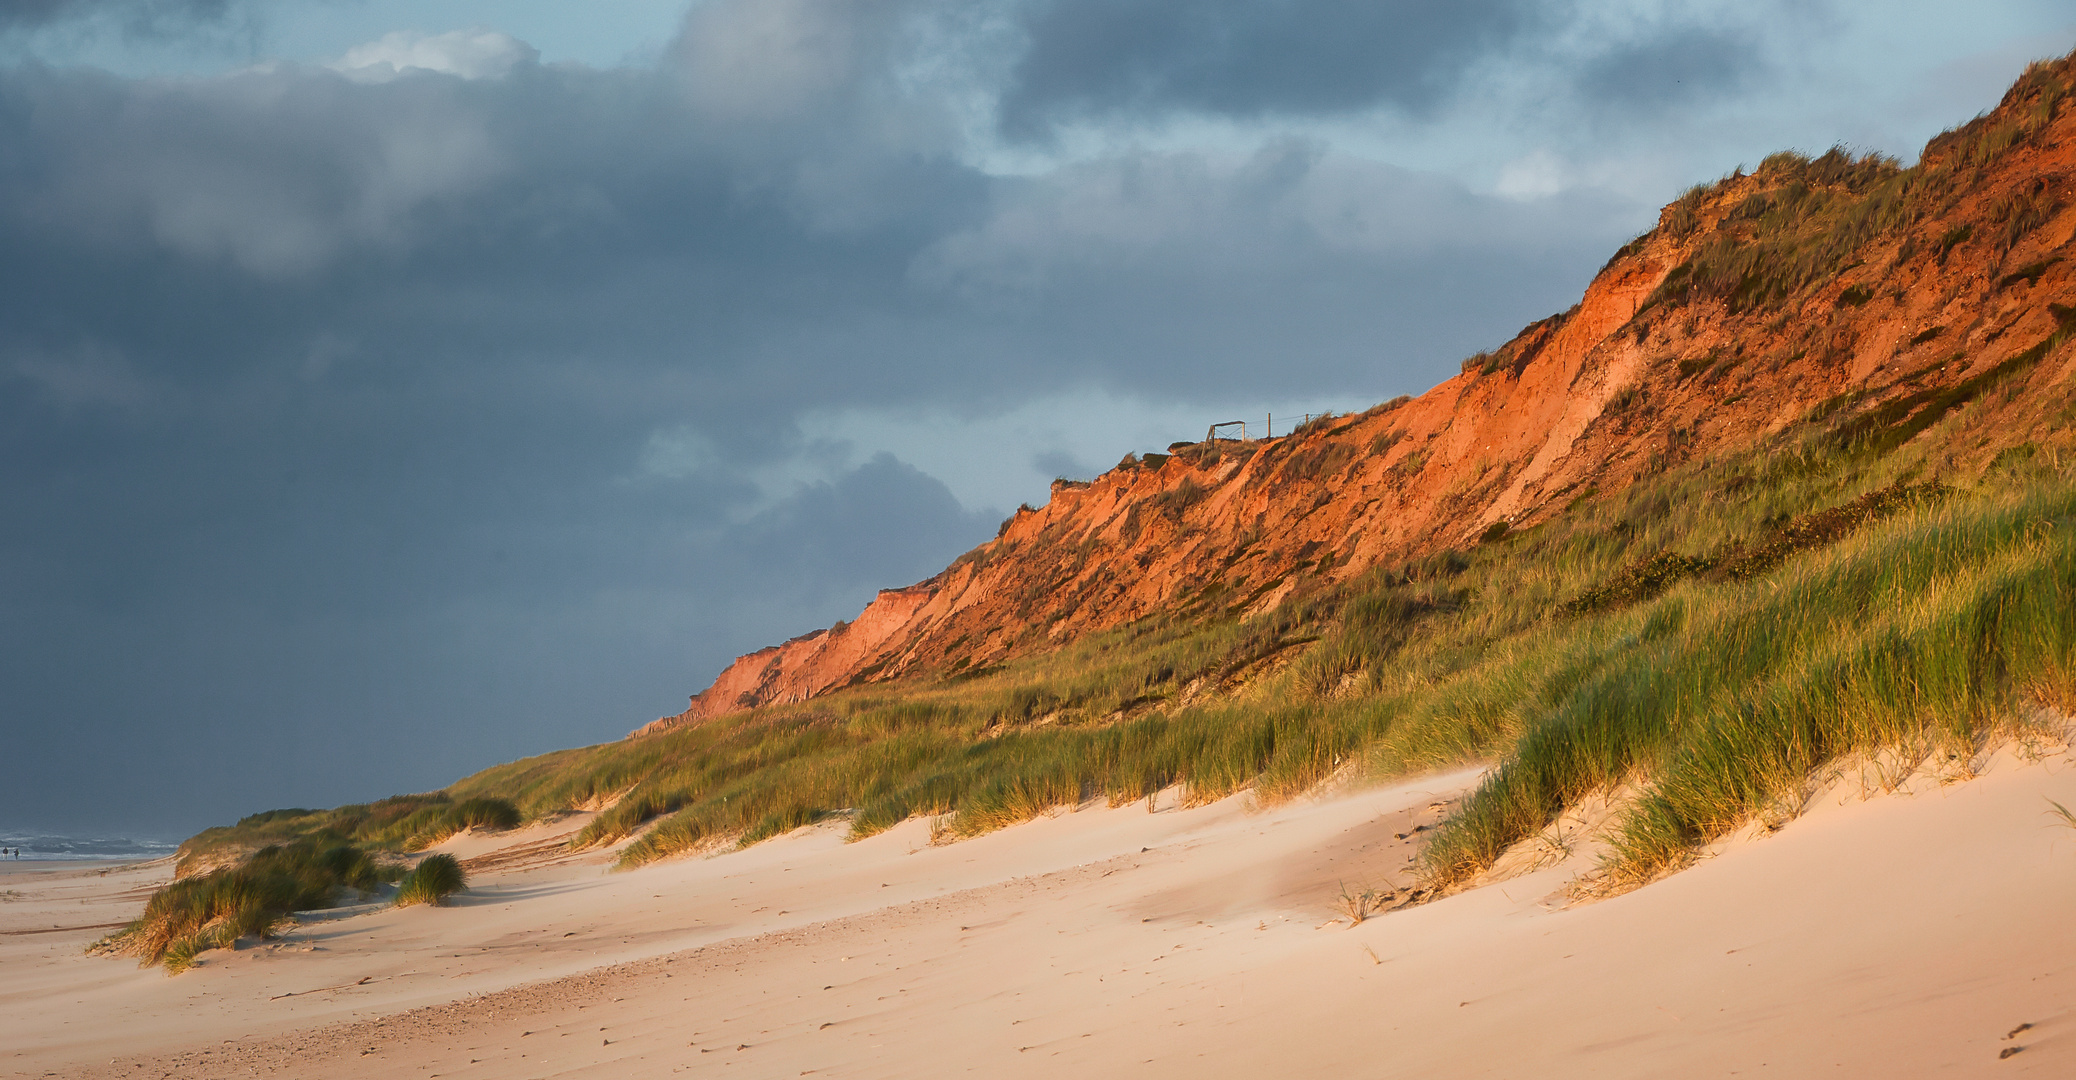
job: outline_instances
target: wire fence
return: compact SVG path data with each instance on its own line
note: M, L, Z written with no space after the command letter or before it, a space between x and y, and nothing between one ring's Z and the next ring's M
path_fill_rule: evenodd
M1233 420L1211 424L1203 442L1221 441L1253 441L1248 432L1248 420ZM1301 418L1292 423L1289 418L1292 414L1286 414L1286 435L1292 432L1313 420L1336 415L1332 413L1307 413L1297 414ZM1262 439L1274 439L1276 419L1273 413L1266 413L1262 432ZM1237 435L1231 433L1234 429L1239 430Z

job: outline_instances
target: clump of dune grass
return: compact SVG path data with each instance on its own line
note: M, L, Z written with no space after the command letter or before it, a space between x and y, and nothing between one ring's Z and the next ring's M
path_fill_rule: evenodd
M422 904L439 905L449 896L466 888L466 876L458 860L450 854L437 853L427 857L399 880L394 903L399 907Z
M1359 925L1372 915L1378 913L1395 894L1395 890L1382 890L1366 885L1351 887L1343 881L1339 894L1334 901L1334 910L1349 921L1351 926Z
M419 851L467 829L511 829L525 820L518 807L507 798L479 794L458 799L445 792L395 796L369 804L353 804L326 811L298 808L268 811L248 816L233 826L207 829L182 844L176 864L183 875L217 862L233 861L243 853L266 846L296 842L347 843L374 850Z
M366 851L350 845L301 842L261 849L239 865L180 880L157 891L147 903L143 914L126 928L98 944L96 948L138 957L143 965L163 964L171 974L187 969L201 953L214 948L230 948L243 937L271 938L293 922L291 913L330 906L343 889L372 890L395 871L376 862Z
M1552 649L1540 671L1516 673L1528 693L1516 705L1521 734L1497 769L1442 828L1423 854L1426 871L1441 884L1465 881L1581 799L1633 779L1643 781L1642 794L1612 830L1608 871L1615 880L1643 881L1682 864L1696 848L1781 805L1798 806L1811 773L1842 756L1898 746L1931 745L1967 761L2036 700L2066 698L2076 681L2076 491L2057 485L2033 494L1908 512L1758 586L1688 587Z

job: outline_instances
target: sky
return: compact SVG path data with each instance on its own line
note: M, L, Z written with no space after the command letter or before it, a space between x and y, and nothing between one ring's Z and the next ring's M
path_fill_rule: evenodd
M1357 408L1438 383L1466 356L1573 302L1606 258L1682 190L1784 148L1914 154L1926 139L1989 108L2028 60L2076 47L2076 17L2061 0L1872 3L1666 0L700 0L8 0L0 6L0 825L174 837L274 806L326 806L427 789L520 755L608 740L683 705L736 655L851 616L877 591L929 577L1060 476L1081 478L1224 420Z

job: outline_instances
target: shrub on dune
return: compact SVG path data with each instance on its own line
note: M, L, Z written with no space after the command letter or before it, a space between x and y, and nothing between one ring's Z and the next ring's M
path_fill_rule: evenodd
M470 828L501 830L517 827L522 819L520 812L509 800L491 797L477 797L454 802L429 806L401 822L406 850L422 850Z
M467 799L454 804L449 816L449 821L463 828L481 828L495 830L513 829L520 824L521 816L516 807L506 799L484 797Z
M377 864L364 850L345 844L327 845L307 841L261 849L239 865L177 881L153 894L140 918L96 947L136 956L146 965L163 963L172 974L188 968L206 949L231 947L242 937L272 938L292 923L293 912L330 906L342 888L370 890L382 881L390 868Z
M417 904L441 904L447 896L466 888L466 876L458 860L449 854L439 853L427 857L399 881L399 891L395 899L396 906L409 906Z

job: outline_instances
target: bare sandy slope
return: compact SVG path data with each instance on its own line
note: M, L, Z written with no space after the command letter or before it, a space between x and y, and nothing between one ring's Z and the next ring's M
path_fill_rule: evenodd
M473 892L451 908L344 912L312 920L278 944L219 953L180 978L80 954L80 947L129 914L166 869L0 871L0 1076L159 1077L644 1077L698 1071L733 1076L1647 1076L2076 1075L2076 832L2046 812L2049 797L2076 808L2076 758L2028 762L2003 754L1973 781L1863 799L1855 782L1839 784L1778 834L1735 842L1691 870L1614 900L1565 906L1561 892L1584 858L1350 927L1326 922L1340 882L1398 883L1423 824L1476 777L1469 772L1250 812L1244 797L1197 809L1083 809L958 844L930 847L924 822L850 845L835 826L811 829L740 852L607 874L604 855L562 856L550 842L582 820L451 844L477 867Z

